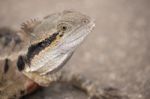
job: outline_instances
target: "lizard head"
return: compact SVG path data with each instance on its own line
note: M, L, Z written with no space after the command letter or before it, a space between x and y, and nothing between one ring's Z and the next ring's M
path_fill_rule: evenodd
M91 31L95 25L92 19L89 17L79 12L73 11L62 11L64 12L52 14L46 17L33 28L31 39L31 45L28 50L26 57L27 57L27 64L30 66L26 66L25 70L23 71L28 72L35 72L39 74L40 75L45 75L52 72L57 70L64 65L64 64L70 57L77 47Z
M59 37L57 37L58 44L63 42L67 42L69 45L69 43L73 46L71 43L75 42L78 43L82 41L84 37L86 37L88 33L92 30L95 25L92 19L89 17L80 13L81 12L73 11L64 11L60 13L55 13L47 16L42 20L40 24L37 25L34 29L32 34L33 34L31 43L36 43L43 40L48 37L53 35L54 34L58 34Z

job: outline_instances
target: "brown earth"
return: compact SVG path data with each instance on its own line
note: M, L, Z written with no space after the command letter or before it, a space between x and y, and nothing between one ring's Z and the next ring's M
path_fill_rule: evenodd
M48 14L61 11L65 9L74 9L81 12L86 14L94 18L96 23L96 27L92 33L88 37L82 45L76 52L72 58L68 63L66 68L70 68L73 72L77 72L83 74L94 81L98 81L99 87L112 87L117 88L123 91L129 95L131 99L150 99L150 76L149 78L150 70L150 52L149 54L150 47L149 43L150 35L150 1L148 0L0 0L0 26L10 26L14 28L19 29L21 23L26 20L32 18L42 17ZM62 85L56 85L55 87L51 87L45 88L25 98L26 99L82 99L87 98L82 92L78 91L70 86Z

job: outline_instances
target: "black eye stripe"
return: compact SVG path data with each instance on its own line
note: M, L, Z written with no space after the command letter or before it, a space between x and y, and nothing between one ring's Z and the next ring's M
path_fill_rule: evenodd
M35 55L40 54L38 53L47 47L55 40L56 40L56 38L59 33L58 31L57 33L55 33L49 37L42 41L36 44L30 46L27 53L27 61L29 64L31 60Z
M62 34L58 35L61 37L64 35Z

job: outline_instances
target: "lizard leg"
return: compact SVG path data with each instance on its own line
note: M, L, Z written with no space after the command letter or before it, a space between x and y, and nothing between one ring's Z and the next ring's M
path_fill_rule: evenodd
M75 75L77 74L72 74L68 76L68 73L64 73L66 72L62 73L62 75L60 79L61 82L65 82L70 83L74 86L77 87L82 90L86 92L89 97L87 98L90 99L129 99L128 96L124 95L125 94L120 93L120 91L114 88L110 88L102 89L98 88L95 83L83 76L79 74Z

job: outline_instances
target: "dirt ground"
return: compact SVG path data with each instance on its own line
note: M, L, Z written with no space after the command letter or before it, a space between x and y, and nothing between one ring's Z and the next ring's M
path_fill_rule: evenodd
M150 1L148 0L0 0L0 26L9 26L19 30L20 24L26 20L33 18L39 18L43 17L48 14L61 11L65 9L73 9L79 11L88 15L95 19L96 26L94 30L76 52L73 56L71 60L67 63L66 67L74 72L83 74L94 81L97 81L101 88L108 87L118 88L128 94L131 99L150 99L150 63L150 52L149 54L150 46L149 42L150 36ZM85 99L87 95L69 86L57 84L57 85L42 89L35 93L24 98L26 99Z

